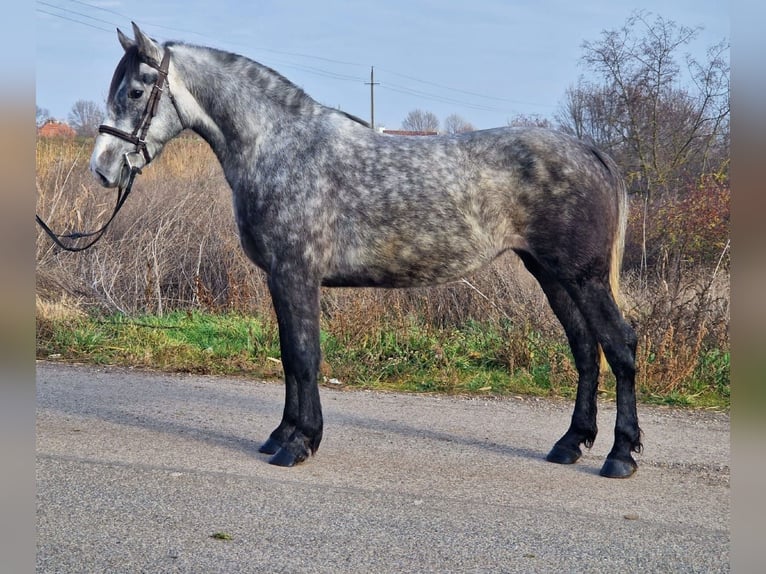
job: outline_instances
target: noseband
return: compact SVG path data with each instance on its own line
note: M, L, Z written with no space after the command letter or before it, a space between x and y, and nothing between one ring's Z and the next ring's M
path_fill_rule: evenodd
M129 170L127 181L124 187L119 187L116 204L112 214L105 224L98 230L91 232L76 232L65 234L57 234L36 214L36 221L55 244L65 250L72 252L82 251L92 246L100 239L119 211L124 204L131 190L136 175L141 173L141 169L130 162L130 155L136 153L142 154L147 165L151 160L145 139L153 119L157 111L169 70L169 50L165 49L163 57L159 66L147 62L147 64L156 69L159 73L148 100L140 122L131 133L126 132L113 127L101 124L98 129L100 134L109 134L129 142L135 145L135 149L124 154L124 167ZM62 240L75 240L92 236L94 238L84 246L73 246L65 244ZM177 111L172 95L168 93Z

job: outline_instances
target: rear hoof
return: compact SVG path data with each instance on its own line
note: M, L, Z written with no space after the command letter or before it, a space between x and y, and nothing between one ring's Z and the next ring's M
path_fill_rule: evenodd
M281 443L270 436L258 449L261 453L273 455L277 453L282 447Z
M291 467L304 461L308 457L308 453L301 453L297 455L286 448L282 447L277 452L268 462L273 465L284 467Z
M581 456L581 451L579 447L571 448L556 443L546 457L546 461L561 464L574 464Z
M635 461L631 457L628 461L612 458L607 458L600 472L600 475L609 478L628 478L634 474L638 467Z

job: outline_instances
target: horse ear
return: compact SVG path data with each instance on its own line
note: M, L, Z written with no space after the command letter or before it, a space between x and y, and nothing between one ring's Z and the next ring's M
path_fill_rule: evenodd
M159 65L162 58L162 50L158 44L152 39L143 33L136 24L132 22L133 29L136 43L138 47L138 54L146 61L152 63L155 65Z
M125 35L119 28L117 28L118 38L120 43L125 51L128 51L131 47L135 46L135 42L130 38Z

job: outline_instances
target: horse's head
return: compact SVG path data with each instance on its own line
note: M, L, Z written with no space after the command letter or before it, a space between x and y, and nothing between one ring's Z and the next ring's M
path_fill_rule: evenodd
M107 120L99 129L90 162L90 169L103 186L112 187L124 184L131 169L140 169L154 159L167 141L182 131L183 127L169 92L167 79L170 63L169 52L146 35L133 23L135 40L130 39L118 29L118 36L125 53L118 64L111 82L107 102ZM162 97L164 92L168 92L168 97Z

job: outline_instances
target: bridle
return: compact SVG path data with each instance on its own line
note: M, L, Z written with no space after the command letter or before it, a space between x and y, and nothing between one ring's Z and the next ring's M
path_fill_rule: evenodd
M152 121L156 113L161 98L168 73L169 65L169 50L165 49L163 57L159 67L152 63L146 63L158 71L158 75L149 97L140 122L131 133L103 124L99 126L98 130L101 134L105 133L127 141L135 145L135 151L125 153L125 163L130 169L134 169L128 157L130 153L141 153L148 164L151 160L146 144L145 139Z
M36 221L56 245L67 251L78 252L89 248L101 238L124 204L131 191L135 176L141 173L141 169L130 161L131 154L142 154L147 165L152 159L148 151L145 139L153 119L156 114L160 100L164 91L169 69L169 51L166 47L160 66L149 62L145 63L158 71L158 76L153 86L140 122L130 133L104 124L99 126L98 133L114 136L134 144L135 149L124 154L123 159L123 169L129 170L125 186L118 186L116 205L112 214L105 224L98 230L91 232L74 232L66 234L56 234L49 227L37 214ZM76 246L66 245L62 240L75 240L92 236L93 239L83 246ZM174 99L168 90L169 97L178 111Z

